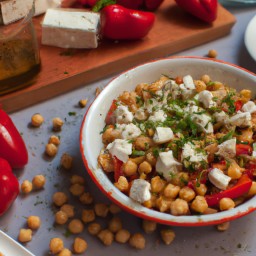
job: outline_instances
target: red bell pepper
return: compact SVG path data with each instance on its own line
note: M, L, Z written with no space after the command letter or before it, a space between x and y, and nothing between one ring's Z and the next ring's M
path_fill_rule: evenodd
M6 212L7 210L15 200L17 197L19 193L19 184L17 179L13 173L11 167L8 162L4 159L0 158L0 199L1 197L0 204L0 216Z
M118 157L113 156L114 173L114 178L115 182L117 182L119 178L119 177L123 175L123 171L122 168L123 162L117 158Z
M101 14L101 32L103 37L114 40L133 40L140 39L146 36L149 32L153 26L155 20L155 16L153 13L149 12L142 11L130 9L124 7L120 5L108 5L102 9Z
M232 187L220 192L216 194L210 195L206 195L205 198L207 202L209 207L216 206L218 205L220 200L223 198L229 198L234 199L246 194L249 190L252 184L252 181L247 174L243 174L236 184Z
M237 144L236 147L236 154L237 156L242 155L251 155L253 150L252 146L248 144Z
M146 10L153 11L157 9L162 3L164 0L144 0L144 5L146 9Z
M28 161L28 153L24 142L21 136L10 117L2 110L0 108L0 156L8 161L12 168L21 168L25 166L23 165L26 165Z
M235 100L234 106L235 104L236 111L237 113L240 109L241 111L242 105L243 107L243 102L241 100L237 100L236 102Z
M217 17L218 1L216 0L175 0L178 6L179 6L183 9L189 13L206 22L210 23L214 21Z
M115 111L117 107L116 102L118 101L114 100L113 101L107 114L105 119L105 123L108 125L113 124L115 123L115 119L114 112Z

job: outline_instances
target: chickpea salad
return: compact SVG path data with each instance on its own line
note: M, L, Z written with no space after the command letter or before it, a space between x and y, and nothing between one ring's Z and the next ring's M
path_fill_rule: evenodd
M230 86L218 81L214 81L208 74L196 79L190 75L173 78L163 74L158 80L152 83L144 83L138 84L133 92L125 91L113 101L105 119L106 125L102 132L102 141L104 146L98 158L99 164L108 175L118 189L134 200L149 208L177 216L184 215L210 214L231 209L242 203L249 198L256 194L256 184L255 180L256 170L256 105L252 98L252 91L245 89L239 92Z

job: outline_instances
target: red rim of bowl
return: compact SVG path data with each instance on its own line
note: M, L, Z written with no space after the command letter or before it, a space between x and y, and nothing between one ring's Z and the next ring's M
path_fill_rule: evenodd
M80 150L82 157L82 159L88 173L93 181L97 186L109 199L122 208L128 212L140 218L146 219L157 222L162 224L176 226L189 226L194 227L216 225L225 222L234 220L242 217L251 213L256 210L256 205L248 207L246 211L239 211L235 214L227 217L221 217L221 211L217 213L211 215L213 216L220 215L217 219L205 221L201 220L201 217L206 215L201 215L196 216L198 221L196 222L185 221L181 221L163 220L157 217L150 216L143 212L135 210L131 208L117 200L112 196L112 192L107 192L96 178L89 166L88 162L84 153L84 147L82 142L83 140L83 128L85 124L88 113L95 101L89 106L86 112L81 125L80 132ZM212 59L203 57L189 56L173 56L173 57L154 59L156 60L149 61L133 67L129 69L122 72L116 76L105 86L103 90L111 84L113 80L129 71L144 65L151 63L157 62L162 60L191 59L204 60L224 64L241 70L252 75L256 76L254 73L246 69L231 63L226 62L221 60ZM154 212L160 213L161 212L144 207L145 209L150 210ZM182 216L185 217L195 217L195 214L190 216ZM239 206L235 208L236 210Z

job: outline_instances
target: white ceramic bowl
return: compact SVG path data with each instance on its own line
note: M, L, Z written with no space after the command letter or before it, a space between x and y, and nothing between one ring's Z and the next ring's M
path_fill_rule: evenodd
M104 125L104 120L112 101L124 91L130 91L134 90L137 84L145 82L152 82L158 79L162 73L172 77L183 76L189 74L193 77L201 77L202 74L207 74L214 79L225 83L239 90L244 88L251 89L256 96L256 76L248 71L234 65L220 61L211 59L192 57L175 57L173 58L161 59L144 64L131 69L123 73L111 81L94 101L84 118L81 128L80 135L80 149L85 166L92 179L101 190L113 201L118 205L131 213L140 217L164 224L180 226L196 226L213 225L232 220L243 216L255 210L256 208L256 197L252 198L241 205L231 210L220 212L215 214L195 216L175 216L149 209L132 200L117 189L97 163L97 158L103 146L100 133L103 129Z

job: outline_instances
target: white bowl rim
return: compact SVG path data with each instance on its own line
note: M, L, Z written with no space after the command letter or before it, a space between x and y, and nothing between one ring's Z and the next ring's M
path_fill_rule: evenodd
M94 170L90 167L91 162L86 156L85 149L86 143L85 143L87 119L90 114L91 116L94 105L101 101L104 96L104 90L110 86L118 77L123 76L128 72L139 67L155 62L178 60L179 59L197 60L211 62L215 62L218 64L222 64L230 66L238 71L243 72L255 79L256 83L256 75L250 71L231 63L220 60L194 56L172 56L172 57L156 59L133 67L121 73L110 81L88 109L81 124L80 133L80 151L85 167L91 178L100 190L111 200L116 204L125 210L136 216L163 224L174 226L202 226L215 225L242 217L256 210L256 196L248 200L242 204L230 210L216 213L214 214L202 215L174 216L170 214L161 212L151 209L149 209L135 202L127 196L125 202L120 201L120 196L124 196L124 194L114 187L107 190L104 183L103 185L97 177Z

